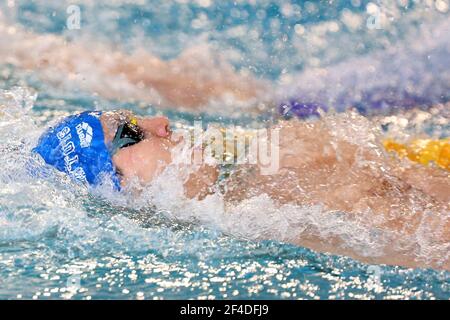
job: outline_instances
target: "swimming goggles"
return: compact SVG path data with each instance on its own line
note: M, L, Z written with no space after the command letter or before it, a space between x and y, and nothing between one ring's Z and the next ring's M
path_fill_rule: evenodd
M119 125L116 132L114 137L111 143L111 156L118 152L118 150L134 145L144 140L145 136L144 134L137 124L137 119L133 117L129 120Z

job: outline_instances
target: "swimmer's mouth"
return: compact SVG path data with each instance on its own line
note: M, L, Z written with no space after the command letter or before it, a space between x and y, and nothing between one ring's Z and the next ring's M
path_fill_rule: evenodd
M115 154L119 150L136 144L144 140L145 136L142 130L137 124L137 118L133 118L119 125L116 132L114 137L111 143L111 156Z

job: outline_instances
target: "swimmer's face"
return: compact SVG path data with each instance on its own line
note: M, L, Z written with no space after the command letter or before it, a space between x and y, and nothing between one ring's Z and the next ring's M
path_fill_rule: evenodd
M171 152L172 142L166 138L156 137L150 137L132 146L121 149L114 155L112 159L115 166L121 174L122 185L126 185L131 179L136 178L142 183L148 183L168 165L171 161Z
M120 174L122 187L135 178L144 184L149 182L163 170L171 161L171 149L175 144L171 139L171 134L169 128L169 122L167 118L163 117L155 117L153 118L142 118L138 119L138 126L144 134L143 140L131 146L120 149L116 152L112 158L114 164L117 170ZM105 133L105 139L110 141L112 135L106 128Z

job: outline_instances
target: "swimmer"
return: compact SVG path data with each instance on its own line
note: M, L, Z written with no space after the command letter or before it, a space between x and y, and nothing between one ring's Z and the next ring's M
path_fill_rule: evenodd
M345 114L334 116L332 123L327 117L313 122L283 121L269 128L279 132L279 144L278 169L270 174L263 173L264 167L259 160L254 164L237 164L224 171L224 165L211 163L177 164L176 159L181 148L192 142L171 132L168 119L163 117L145 118L138 117L127 111L112 112L86 112L63 119L60 123L43 134L34 150L46 163L71 176L74 180L90 186L109 185L120 192L139 191L149 184L171 166L189 167L189 173L184 179L185 198L202 200L212 194L220 193L228 204L238 204L252 197L266 195L279 205L321 206L331 215L344 215L347 220L363 224L375 232L384 232L392 237L380 255L368 256L346 245L345 240L337 235L333 238L323 236L316 230L305 230L298 239L270 239L290 242L319 251L349 256L367 263L376 263L416 267L428 267L450 270L450 259L448 247L450 243L450 175L444 166L448 166L448 142L425 144L425 149L439 145L438 166L431 165L430 160L425 165L410 161L425 153L413 152L405 145L386 142L386 150L376 133L369 132L364 138L358 123L368 124L367 119L352 113L352 126L346 126ZM418 243L413 240L421 232L426 234L431 245L447 247L446 254L429 254L425 257L418 254ZM337 134L332 125L341 120L340 128L346 128L346 134ZM208 144L202 144L201 151L205 152ZM190 150L191 154L198 150L198 146Z

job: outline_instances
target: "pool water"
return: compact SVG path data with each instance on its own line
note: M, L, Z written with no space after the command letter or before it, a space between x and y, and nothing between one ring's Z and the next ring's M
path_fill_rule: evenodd
M57 86L36 72L19 70L13 64L0 62L0 163L0 299L359 299L450 299L450 272L364 264L346 257L317 253L308 249L274 241L258 241L256 235L272 224L280 232L290 232L284 227L283 213L267 204L267 199L254 199L247 208L239 208L238 218L224 217L215 199L204 203L182 202L174 196L165 194L156 198L131 199L101 191L90 193L59 175L44 179L33 179L26 170L30 150L47 122L80 110L126 108L143 115L165 114L173 121L191 122L201 117L205 123L237 124L251 126L270 119L269 115L254 116L227 107L218 112L205 110L194 114L174 108L161 110L156 105L107 100L70 82ZM0 4L0 10L9 23L29 28L39 34L52 33L87 42L94 41L111 45L119 44L125 51L143 48L164 59L173 58L192 45L205 45L241 72L248 72L273 84L275 98L306 92L309 98L343 105L359 99L360 92L384 84L405 89L434 103L447 102L450 83L449 12L448 1L307 1L240 1L194 0L162 1L140 0L78 1L82 14L81 30L66 29L67 8L70 2L9 0ZM436 137L448 137L450 132L448 104L434 109L384 115L387 104L375 121L386 130L403 130L413 134L427 134ZM349 244L356 244L368 251L377 245L371 241L377 239L364 229L353 230L339 221L323 221L323 228L334 228L348 236ZM393 49L399 64L390 64L382 75L371 76L370 69L379 51ZM313 208L293 208L286 219L308 221L306 217L324 217ZM380 7L386 19L380 30L366 27L375 3ZM325 68L329 73L313 82L309 81L313 68ZM175 196L179 187L176 181L167 180ZM356 84L347 79L346 74L359 74ZM404 84L396 74L403 75L412 81ZM429 33L436 36L415 39ZM332 82L339 76L340 86ZM243 218L242 212L248 213L249 219ZM398 67L397 73L387 69Z

